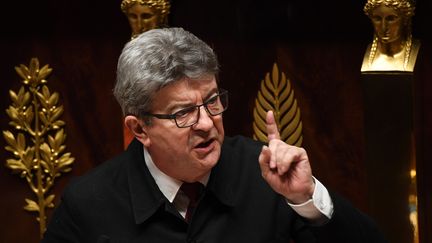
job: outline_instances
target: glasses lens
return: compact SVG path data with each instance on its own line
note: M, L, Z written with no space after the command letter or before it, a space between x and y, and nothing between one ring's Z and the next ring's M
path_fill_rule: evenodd
M226 91L224 91L220 93L220 94L213 97L209 100L206 103L206 107L211 116L219 115L227 109L228 99L228 95Z
M178 127L187 127L192 125L195 123L196 123L198 115L197 115L199 107L190 107L181 110L175 113L175 120Z
M176 123L178 127L182 128L189 127L197 123L199 118L200 107L204 105L206 109L211 116L215 116L220 114L224 112L228 107L228 92L224 90L218 94L206 101L204 104L183 109L179 111L174 114Z

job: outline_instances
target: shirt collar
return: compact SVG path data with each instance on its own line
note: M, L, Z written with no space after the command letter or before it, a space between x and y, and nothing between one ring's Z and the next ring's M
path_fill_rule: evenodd
M158 168L154 163L147 149L143 145L144 155L144 159L150 173L151 174L160 190L167 199L172 203L176 196L183 182L180 180L171 177L167 175ZM202 178L199 182L206 186L209 180L210 172Z

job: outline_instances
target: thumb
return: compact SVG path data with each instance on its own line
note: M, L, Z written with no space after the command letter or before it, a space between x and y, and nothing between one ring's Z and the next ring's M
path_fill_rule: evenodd
M274 116L273 111L269 110L267 113L266 118L266 125L268 141L269 142L274 139L280 139L280 135L278 129Z
M270 148L264 145L258 159L261 170L265 175L269 170L274 168L276 165L275 163L271 161L271 153Z

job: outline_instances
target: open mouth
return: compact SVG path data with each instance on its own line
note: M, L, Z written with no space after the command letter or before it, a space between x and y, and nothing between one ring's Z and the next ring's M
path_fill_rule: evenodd
M209 146L210 146L210 145L214 140L215 139L211 139L207 141L199 144L195 147L198 148L205 148Z

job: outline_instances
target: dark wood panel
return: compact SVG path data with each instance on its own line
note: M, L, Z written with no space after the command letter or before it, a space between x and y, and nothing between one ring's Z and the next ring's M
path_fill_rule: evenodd
M366 45L371 38L371 30L367 19L362 12L362 3L354 1L316 3L312 8L310 2L274 0L265 3L245 0L221 1L182 0L174 1L170 21L173 26L181 26L193 32L210 44L217 51L221 64L220 85L230 91L230 108L224 116L227 135L241 134L252 136L252 113L254 102L260 83L275 61L291 80L302 113L304 144L309 153L314 172L327 186L343 195L360 208L367 211L367 193L364 164L363 111L360 78L360 67ZM10 103L7 93L10 89L17 90L21 85L13 67L22 63L27 65L31 57L38 57L41 64L49 64L54 69L49 81L50 89L60 93L65 112L62 118L66 121L67 148L76 159L72 172L60 178L54 192L58 196L71 178L82 174L121 151L123 146L120 109L111 94L115 78L116 60L124 44L129 38L129 27L119 8L120 1L101 1L67 0L58 5L57 1L46 0L37 2L25 1L3 3L3 10L21 10L19 19L0 16L2 33L0 51L3 55L0 67L0 110L4 111ZM417 11L414 31L424 42L424 54L418 72L417 121L419 170L418 174L419 190L420 224L423 229L431 229L432 201L431 197L432 179L432 158L427 149L432 146L431 79L432 54L427 46L431 44L430 31L428 21L431 3L422 0ZM32 196L25 182L12 173L3 165L10 154L4 150L0 155L0 217L4 222L0 232L0 242L38 242L38 230L34 217L23 210L24 198ZM9 129L7 116L4 112L0 114L0 130ZM424 230L422 243L431 242L431 233ZM5 141L0 138L0 148L4 149Z
M420 242L425 243L432 242L432 235L429 229L432 229L432 219L431 221L432 210L432 156L430 152L432 145L432 92L432 86L431 79L432 75L431 71L432 63L432 43L424 40L422 47L416 72L415 94L415 124L414 124L416 133L417 165L418 200L419 214L420 238Z

